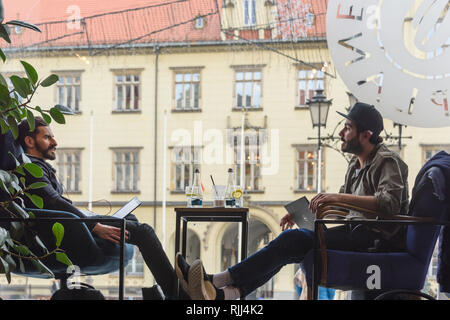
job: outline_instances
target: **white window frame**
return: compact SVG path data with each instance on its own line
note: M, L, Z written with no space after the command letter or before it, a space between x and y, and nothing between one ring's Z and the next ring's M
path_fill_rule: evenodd
M244 141L245 145L244 150L245 153L244 158L245 165L244 180L245 186L241 186L245 192L252 192L265 191L262 185L261 164L261 154L260 149L261 143L258 133L252 133L244 132ZM234 160L235 184L240 186L241 162L241 134L237 132L234 136L234 141L233 145L234 149Z
M141 112L142 88L142 69L113 69L114 92L113 94L114 100L113 111L118 113L135 112ZM127 99L128 93L129 91L129 99Z
M318 154L317 145L296 145L295 148L295 186L294 190L298 192L317 192L317 176ZM324 162L323 151L322 154L322 186L323 184L325 174L324 169ZM308 172L310 168L310 164L312 167L312 177ZM301 157L301 153L303 153L305 157ZM308 183L311 178L312 184Z
M140 153L141 147L131 147L129 148L111 148L113 152L113 193L140 193ZM126 180L127 171L127 169L129 176ZM127 154L128 156L128 162L127 159Z
M198 146L177 146L172 148L172 183L171 190L175 192L184 192L186 186L188 186L192 183L193 179L194 170L201 167L201 151L202 147ZM179 183L176 182L179 180Z
M201 110L201 90L201 67L197 67L193 68L171 68L174 72L173 103L173 110L182 111ZM180 104L178 98L180 85L182 89L181 92L181 97ZM187 91L189 94L189 99L186 99L186 95Z
M317 89L323 89L326 95L325 74L320 68L316 69L308 67L298 67L297 72L296 105L297 107L302 108L308 108L306 102L314 96ZM300 94L303 90L305 95Z
M82 71L54 71L54 73L58 75L59 79L55 86L55 103L63 105L68 107L76 113L81 113L82 97L82 89L81 82Z
M244 18L243 24L245 27L249 27L257 25L256 24L256 0L244 0L243 3L243 20Z
M58 179L64 189L65 193L81 193L82 170L81 169L81 158L82 148L58 148L56 155L56 163ZM68 160L70 155L71 159ZM73 177L75 179L70 179Z
M234 83L234 108L240 110L243 108L246 110L262 110L263 86L263 75L262 68L259 67L255 68L247 67L249 68L241 68L237 67L239 68L235 68ZM248 87L250 90L250 104L247 103L247 91ZM241 97L241 101L239 101L239 92L242 93Z

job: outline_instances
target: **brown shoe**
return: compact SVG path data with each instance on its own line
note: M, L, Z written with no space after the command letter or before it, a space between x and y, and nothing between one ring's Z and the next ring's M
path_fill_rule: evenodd
M188 280L188 292L192 300L216 300L216 290L213 284L209 281L205 279L205 275L203 266L201 260L197 259L191 265L189 269Z
M188 276L190 268L190 266L186 261L180 252L179 251L176 255L175 264L175 268L176 274L183 288L187 293L188 291Z

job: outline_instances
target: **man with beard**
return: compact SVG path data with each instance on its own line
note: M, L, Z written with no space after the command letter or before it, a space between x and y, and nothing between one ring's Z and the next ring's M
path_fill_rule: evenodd
M43 177L37 178L27 173L26 180L27 185L37 182L43 182L47 184L45 187L27 191L38 195L44 199L44 209L70 212L82 218L111 218L111 216L104 216L96 215L87 217L84 213L75 207L69 199L63 197L63 188L57 179L55 174L56 170L45 160L55 160L57 143L50 127L41 117L35 117L35 129L31 132L28 120L23 120L19 126L19 142L31 162L42 168ZM130 214L126 218L126 226L125 237L126 241L138 247L146 263L167 299L189 299L188 294L182 290L177 294L178 281L173 268L165 253L163 248L152 227L144 223L140 223L134 215ZM93 221L85 223L100 247L113 243L117 244L120 240L120 228L110 225ZM23 199L27 207L34 208L34 204L27 198Z
M311 200L310 209L315 213L320 206L335 202L344 203L392 215L406 214L408 209L408 187L407 180L408 170L407 166L396 153L389 150L382 142L380 134L383 129L383 120L381 115L373 106L363 103L356 103L347 115L339 113L346 118L345 126L339 133L342 143L342 151L355 154L349 164L345 178L345 182L338 194L320 193ZM313 248L313 232L305 229L291 229L295 223L290 214L286 214L280 221L283 232L265 247L241 262L220 273L212 275L205 273L201 260L197 260L190 266L178 253L175 267L178 277L193 299L235 299L246 296L272 278L285 264L300 263L308 252ZM398 227L377 229L355 224L328 228L325 232L326 247L330 249L356 251L403 251L405 242L403 228ZM347 218L365 218L363 214L356 212L350 212Z

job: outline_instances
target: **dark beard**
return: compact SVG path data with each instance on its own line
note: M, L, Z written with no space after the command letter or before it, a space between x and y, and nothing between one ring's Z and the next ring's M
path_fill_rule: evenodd
M357 136L351 140L348 141L343 143L341 147L341 150L344 152L355 154L357 154L361 153L363 148L359 141L359 136Z
M36 149L43 155L44 159L49 160L55 160L55 155L50 153L50 150L54 148L56 146L51 146L47 149L41 148L39 144L36 144Z

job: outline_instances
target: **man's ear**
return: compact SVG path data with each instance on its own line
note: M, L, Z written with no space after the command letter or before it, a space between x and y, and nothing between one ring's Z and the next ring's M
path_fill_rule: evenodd
M372 135L373 134L369 131L367 130L365 131L364 131L360 133L360 137L362 141L360 142L364 141L367 141L367 143L370 139Z
M27 149L29 149L34 148L35 144L35 140L34 138L30 136L26 136L24 139L25 144Z

